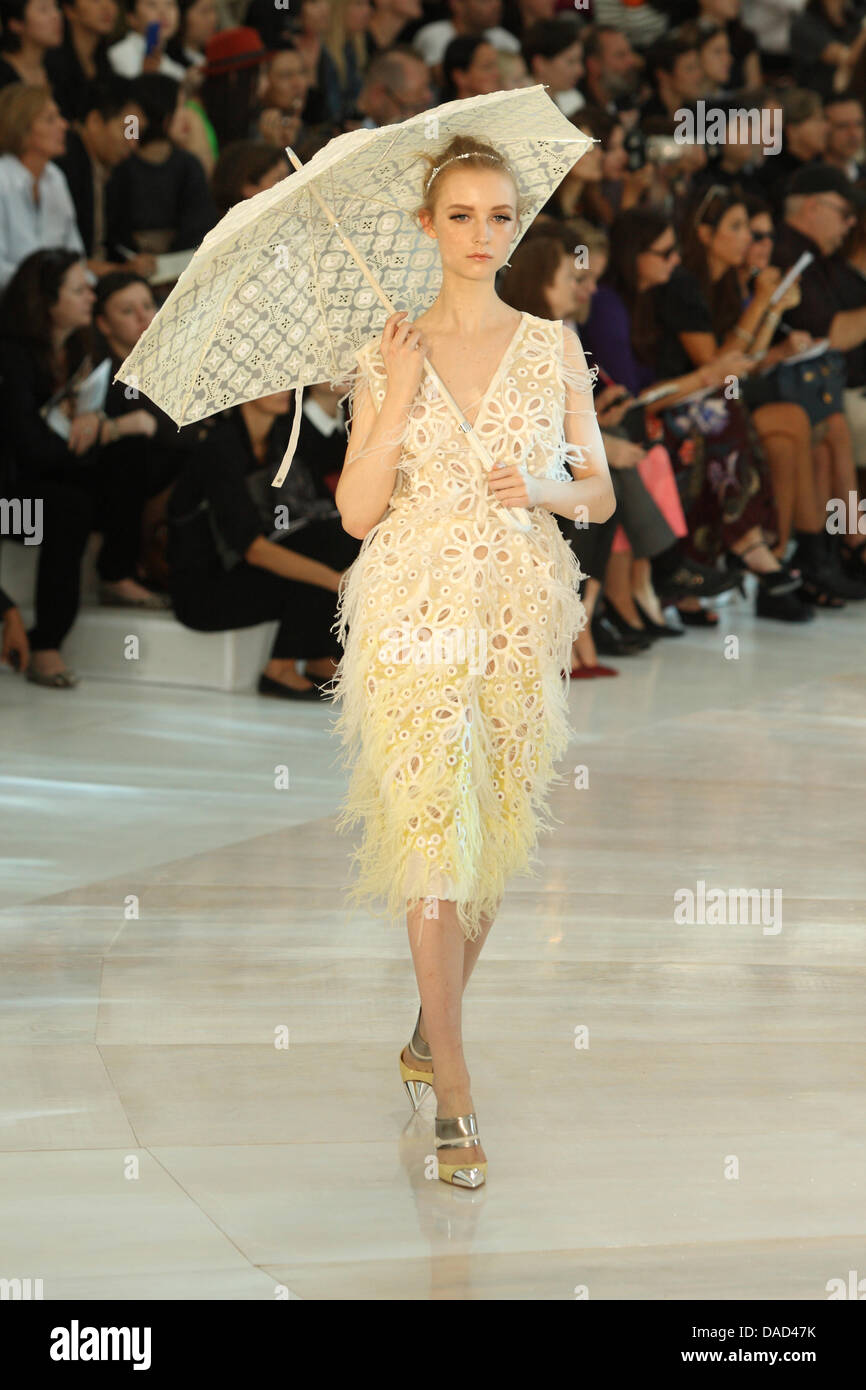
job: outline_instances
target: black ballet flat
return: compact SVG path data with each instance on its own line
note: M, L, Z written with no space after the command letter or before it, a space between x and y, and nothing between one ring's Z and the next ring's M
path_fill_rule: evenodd
M320 701L322 697L319 689L316 685L310 690L296 690L281 682L277 681L262 674L258 682L258 693L263 695L298 701Z

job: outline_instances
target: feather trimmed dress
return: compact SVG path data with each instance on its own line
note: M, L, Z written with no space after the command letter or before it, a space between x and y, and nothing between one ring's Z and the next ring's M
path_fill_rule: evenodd
M333 731L342 739L351 777L337 832L363 821L363 841L352 857L359 874L348 898L357 905L385 900L389 917L403 919L408 908L426 899L425 916L437 916L436 899L455 901L459 923L467 939L479 936L482 916L495 914L509 876L529 869L539 832L555 824L544 802L570 738L567 699L572 643L587 621L577 586L584 576L552 513L539 505L530 509L531 529L520 532L488 486L486 470L431 378L424 376L401 438L398 478L385 515L366 535L357 558L342 578L335 626L344 651L329 692L343 704ZM593 417L593 370L576 371L565 362L562 324L524 314L475 414L472 428L495 463L514 464L538 478L573 481L568 462L582 463L581 446L566 442L567 387L581 405L567 413ZM387 375L377 340L360 349L353 393L366 386L378 411L385 399Z

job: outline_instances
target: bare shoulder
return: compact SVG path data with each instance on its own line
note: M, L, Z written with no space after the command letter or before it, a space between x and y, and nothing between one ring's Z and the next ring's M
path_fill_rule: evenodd
M573 365L586 368L586 361L584 351L578 335L564 322L558 324L561 332L564 354L566 361Z

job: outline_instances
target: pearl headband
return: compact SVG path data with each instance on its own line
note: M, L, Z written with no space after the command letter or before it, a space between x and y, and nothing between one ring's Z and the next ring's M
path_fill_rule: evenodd
M498 156L488 154L481 151L472 151L451 157L442 164L433 168L425 184L425 195L428 191L433 180L440 170L452 162L462 159L469 158L486 158L496 163L505 170L506 167L504 163Z

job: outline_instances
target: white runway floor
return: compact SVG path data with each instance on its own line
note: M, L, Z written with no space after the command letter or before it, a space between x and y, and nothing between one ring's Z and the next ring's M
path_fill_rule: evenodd
M345 908L351 839L332 830L344 787L331 708L88 680L75 692L38 691L5 671L0 680L4 860L0 917L0 1277L42 1278L45 1298L273 1300L277 1284L299 1299L572 1299L582 1286L591 1299L827 1299L827 1281L866 1275L864 923L866 919L866 604L819 615L806 630L759 621L737 600L714 632L695 631L618 664L620 678L571 684L575 737L551 806L562 824L540 841L538 878L514 879L466 994L464 1029L479 1125L489 1162L488 1186L472 1194L424 1177L433 1146L432 1097L413 1120L396 1064L418 1010L405 928ZM674 894L702 882L709 889L781 891L782 926L674 921ZM726 633L740 634L740 659L724 659ZM289 789L274 788L279 764L289 768ZM576 766L587 767L589 786L574 787Z

